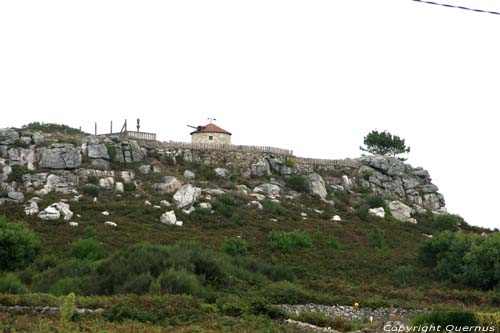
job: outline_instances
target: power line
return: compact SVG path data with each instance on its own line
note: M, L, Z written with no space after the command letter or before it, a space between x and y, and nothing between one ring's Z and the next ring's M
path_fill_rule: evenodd
M492 14L496 15L500 15L500 12L490 11L480 9L476 9L460 6L451 5L447 4L439 3L431 1L421 0L412 0L414 1L429 4L441 6L450 8L454 8L472 11L477 12Z

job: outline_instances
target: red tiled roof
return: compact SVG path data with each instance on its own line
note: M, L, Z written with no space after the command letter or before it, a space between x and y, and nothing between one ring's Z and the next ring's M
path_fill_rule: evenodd
M232 135L231 133L221 128L214 124L211 123L204 126L198 126L198 128L197 130L192 132L191 135L195 133L221 133L225 134Z

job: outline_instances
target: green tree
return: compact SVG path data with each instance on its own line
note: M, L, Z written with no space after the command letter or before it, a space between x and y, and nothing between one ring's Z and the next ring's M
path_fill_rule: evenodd
M360 147L361 150L374 154L379 155L387 156L391 156L395 157L397 155L410 152L410 147L406 147L405 140L396 135L394 135L386 131L380 132L376 130L372 130L364 139L364 143L365 147Z
M0 270L4 270L11 271L25 267L31 263L39 252L40 244L39 240L35 234L24 226L17 223L10 223L0 217Z

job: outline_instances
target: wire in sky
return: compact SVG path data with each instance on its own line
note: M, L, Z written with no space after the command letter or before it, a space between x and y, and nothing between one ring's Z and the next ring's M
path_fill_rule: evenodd
M500 15L500 12L490 11L479 9L475 9L461 6L457 6L453 5L439 3L431 1L423 0L412 0L414 1L424 3L441 6L445 7L454 8L472 11L477 12L492 14L496 15Z

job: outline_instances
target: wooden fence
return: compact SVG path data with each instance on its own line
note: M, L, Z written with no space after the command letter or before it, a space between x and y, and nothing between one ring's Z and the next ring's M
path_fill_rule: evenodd
M305 164L319 166L341 166L346 167L359 168L360 164L360 163L355 160L351 159L320 159L308 158L296 157L295 160L297 164Z
M139 140L150 141L156 141L156 134L154 133L143 132L131 131L126 131L122 132L116 133L101 134L98 136L111 136L115 135L116 136L120 136L124 138Z
M183 142L169 141L167 142L162 142L161 145L164 148L194 149L197 150L209 150L242 152L261 153L269 153L273 154L289 156L293 156L293 151L291 150L284 149L266 146L251 146L241 145L223 144L201 143L191 143Z

